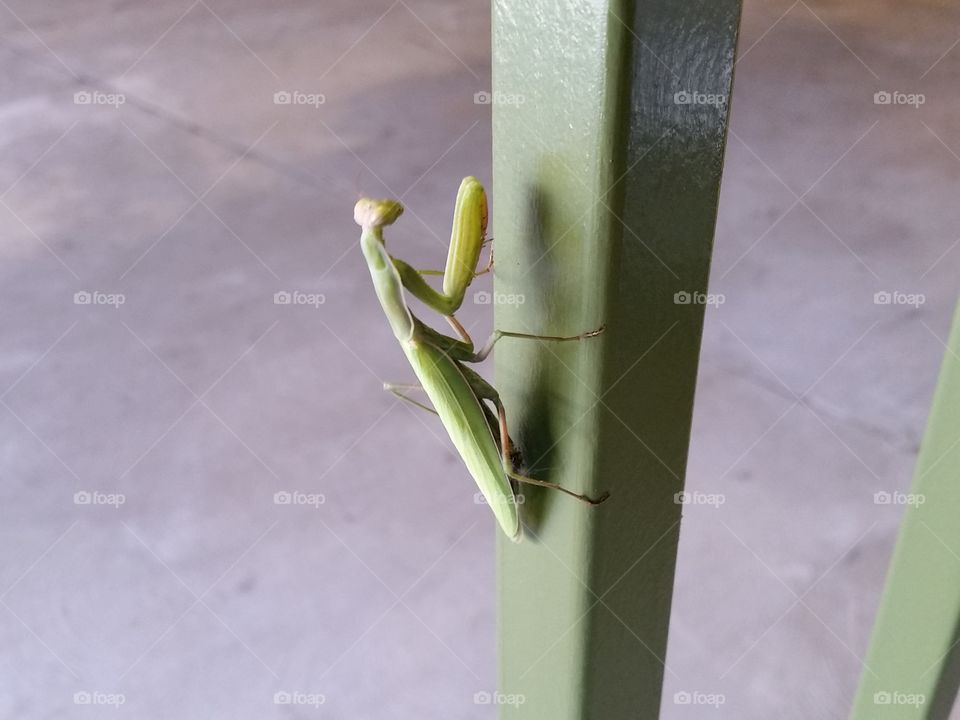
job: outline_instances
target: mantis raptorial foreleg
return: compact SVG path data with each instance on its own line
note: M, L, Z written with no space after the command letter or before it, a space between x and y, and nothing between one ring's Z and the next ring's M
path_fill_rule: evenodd
M478 273L477 268L486 233L488 215L486 195L482 186L475 177L467 177L462 181L456 201L450 245L446 264L443 274L442 291L436 290L425 281L424 275L432 275L438 271L419 271L403 261L391 256L391 260L399 275L403 286L412 294L432 309L447 317L453 315L462 304L467 288L476 276L489 271L489 267Z
M474 278L487 274L491 272L494 266L494 250L492 246L489 255L487 264L480 270L474 272ZM483 242L486 244L487 240Z
M494 258L493 249L491 248L487 264L480 270L473 272L473 278L479 277L492 271L494 264ZM414 271L423 276L441 276L445 275L445 270L427 269L419 269ZM492 241L491 237L483 241L483 246ZM404 263L396 258L393 259L395 263Z

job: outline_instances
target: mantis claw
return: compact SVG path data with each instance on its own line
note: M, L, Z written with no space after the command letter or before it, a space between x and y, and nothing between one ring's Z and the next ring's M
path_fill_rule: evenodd
M587 496L583 496L584 501L593 506L599 505L606 501L610 497L610 493L606 490L602 495L595 499L590 498Z

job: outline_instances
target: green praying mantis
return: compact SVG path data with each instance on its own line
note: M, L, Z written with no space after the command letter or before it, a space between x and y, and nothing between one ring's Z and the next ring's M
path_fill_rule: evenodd
M438 415L446 431L506 536L518 543L523 537L516 490L518 482L555 489L593 506L606 500L608 493L594 499L551 482L526 477L518 472L519 458L509 434L506 413L497 390L466 364L482 362L503 337L555 342L579 341L602 334L604 327L574 336L548 336L496 330L483 347L477 351L471 338L454 314L463 303L465 293L474 278L492 269L492 259L485 269L477 271L483 246L486 242L487 204L484 188L474 176L463 179L457 197L447 262L444 271L420 271L386 252L383 228L397 221L404 208L397 200L363 198L356 203L353 217L361 227L361 244L377 296L393 332L421 385L384 384L384 388L402 399ZM412 314L406 299L405 290L445 317L459 338L437 332ZM432 403L432 408L405 395L407 390L422 389ZM441 291L426 282L426 275L443 275Z

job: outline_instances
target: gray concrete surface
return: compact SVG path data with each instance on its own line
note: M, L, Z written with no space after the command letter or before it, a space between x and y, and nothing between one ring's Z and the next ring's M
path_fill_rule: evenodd
M350 211L358 192L402 196L410 209L393 240L418 263L442 256L456 182L470 172L489 182L489 117L472 95L489 86L488 4L407 0L358 3L88 0L52 3L0 1L0 293L0 438L0 718L492 718L494 709L473 699L494 684L493 525L436 426L380 393L380 381L408 378L369 290ZM746 3L712 281L726 302L708 311L688 481L691 491L723 494L723 505L691 505L684 517L663 718L841 718L849 706L902 508L874 504L874 492L907 488L957 292L960 152L956 10L934 2L859 4L775 1ZM924 93L923 106L875 105L875 91ZM876 305L876 292L923 293L923 305ZM275 292L322 293L323 305L276 305ZM279 91L324 94L323 105L276 105ZM323 494L324 504L277 505L274 494ZM720 693L723 706L683 704L684 693ZM481 335L490 325L484 307L463 314ZM292 705L275 704L276 692L301 693ZM99 493L91 504L75 504L75 493ZM81 292L100 293L90 305L74 302Z

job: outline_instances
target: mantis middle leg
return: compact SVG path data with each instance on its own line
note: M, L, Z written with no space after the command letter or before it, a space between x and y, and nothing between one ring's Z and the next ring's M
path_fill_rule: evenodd
M417 332L424 339L439 348L452 359L462 362L477 363L484 361L489 355L496 343L504 337L556 342L580 341L598 336L605 331L605 325L577 335L565 336L540 335L498 330L494 332L480 350L476 352L472 338L456 317L448 316L447 319L461 339L457 339L444 335L417 321Z
M536 340L552 342L560 342L579 341L595 337L605 332L605 324L600 327L577 335L567 336L540 335L507 331L496 330L479 351L475 352L468 362L481 362L485 360L499 340L506 337L512 338ZM472 343L467 334L464 341Z

